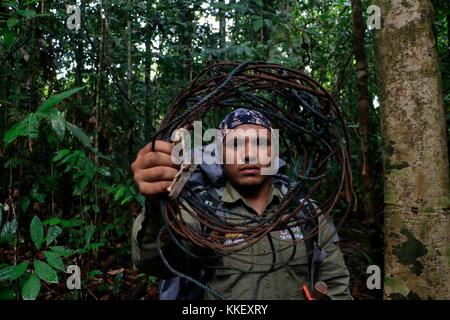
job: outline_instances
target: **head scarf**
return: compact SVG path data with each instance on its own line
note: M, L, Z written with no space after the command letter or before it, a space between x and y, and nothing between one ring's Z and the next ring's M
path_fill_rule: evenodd
M244 108L238 108L227 115L220 124L219 127L223 138L224 137L228 129L233 129L241 125L246 124L253 124L262 126L270 130L272 127L271 122L261 112Z

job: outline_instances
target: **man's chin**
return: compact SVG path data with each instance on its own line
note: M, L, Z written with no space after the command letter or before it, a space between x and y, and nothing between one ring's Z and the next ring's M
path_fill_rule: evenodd
M248 176L244 177L241 177L237 182L239 186L245 187L260 186L264 181L265 180L260 177L262 176Z

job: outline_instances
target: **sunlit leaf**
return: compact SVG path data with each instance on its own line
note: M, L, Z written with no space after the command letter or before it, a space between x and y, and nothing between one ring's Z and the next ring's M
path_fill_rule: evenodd
M37 113L44 114L48 114L52 107L53 107L62 101L66 98L84 89L86 87L78 87L53 95L45 101L38 107L37 112Z
M1 269L0 270L0 280L14 280L20 277L26 270L28 266L29 262L28 261L24 261L17 265L8 266Z
M34 263L34 268L37 275L43 280L49 283L58 283L58 279L56 271L48 264L44 262L39 260L35 260Z
M91 146L91 142L89 138L81 129L74 125L68 122L66 122L66 127L73 135L79 142L86 146Z
M44 251L44 255L49 265L58 270L65 272L65 267L63 262L59 254L56 253L51 251Z
M22 297L25 300L35 300L39 293L41 288L40 280L36 274L31 274L29 278L23 283L21 291Z
M61 234L62 230L60 227L56 226L50 226L48 230L46 244L49 245Z

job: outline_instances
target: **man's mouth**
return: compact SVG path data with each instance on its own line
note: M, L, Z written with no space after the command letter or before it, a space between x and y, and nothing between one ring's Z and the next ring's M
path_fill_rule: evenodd
M245 165L240 168L240 172L245 175L250 175L259 174L260 172L260 166L256 165Z

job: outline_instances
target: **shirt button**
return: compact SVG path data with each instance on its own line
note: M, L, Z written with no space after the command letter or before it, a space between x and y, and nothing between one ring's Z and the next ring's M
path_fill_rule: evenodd
M271 286L270 282L266 282L265 286L266 288L270 288Z

